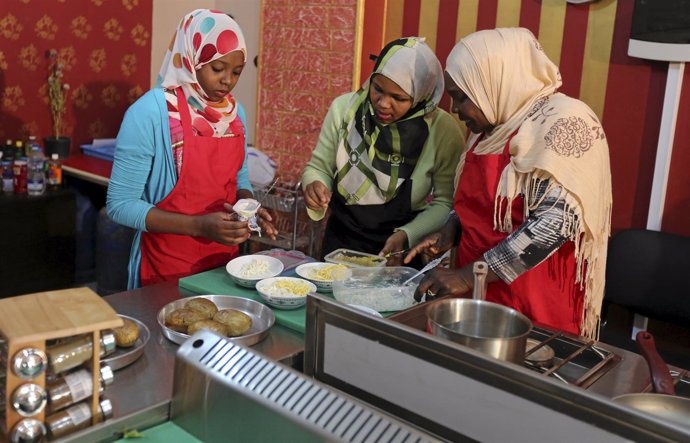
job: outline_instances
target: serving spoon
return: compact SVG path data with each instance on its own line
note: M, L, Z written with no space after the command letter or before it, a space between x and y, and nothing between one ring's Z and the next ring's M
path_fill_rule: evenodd
M444 254L428 263L419 271L402 283L402 286L406 286L413 280L420 275L421 275L440 264L445 258L449 257L450 253L450 249L444 253Z

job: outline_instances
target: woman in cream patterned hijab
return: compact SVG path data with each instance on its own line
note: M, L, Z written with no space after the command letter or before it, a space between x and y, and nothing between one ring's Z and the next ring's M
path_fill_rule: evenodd
M456 176L455 212L442 231L426 239L409 256L422 252L433 255L447 249L461 226L457 270L435 270L420 285L417 296L467 293L472 287L472 263L478 260L486 261L490 268L487 300L515 308L536 322L577 334L597 338L603 292L612 200L608 146L601 124L593 111L584 103L557 92L561 84L560 73L531 32L521 28L478 31L461 40L448 55L446 70L446 88L453 101L453 110L472 132L468 141L469 151L461 158Z

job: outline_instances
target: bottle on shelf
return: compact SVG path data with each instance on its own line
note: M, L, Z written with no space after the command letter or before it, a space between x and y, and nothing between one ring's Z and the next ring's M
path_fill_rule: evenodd
M58 411L90 397L93 393L93 380L92 373L86 369L81 369L59 376L48 383L46 388L48 400L48 405L47 412L50 413ZM104 391L106 386L111 384L114 378L112 370L108 365L104 365L100 368L98 393L99 397Z
M39 147L40 149L40 145L38 143L36 136L32 135L30 135L25 145L25 149L27 153L27 157L29 154L34 147Z
M36 142L29 146L31 150L27 163L27 191L30 196L35 196L42 195L45 191L46 188L45 159L42 149Z
M57 153L53 153L47 165L47 184L49 188L54 189L59 188L62 184L62 166L61 162Z
M3 155L3 159L0 163L0 167L2 180L2 191L6 193L10 193L14 192L14 174L12 161L5 159Z
M3 156L5 160L13 161L14 160L16 156L15 151L15 147L13 142L12 139L7 139L3 148L2 153L3 151Z
M19 159L26 156L26 154L24 146L24 142L21 140L16 140L15 143L15 159Z
M17 194L27 194L27 179L28 175L27 168L27 161L26 157L20 157L14 161L13 166L14 192Z
M90 403L85 401L74 405L64 410L51 415L45 418L45 424L47 428L49 438L52 440L57 439L82 429L89 427L91 424L92 413ZM101 399L96 422L109 419L113 413L112 405L109 399Z
M93 355L93 345L91 336L87 335L74 337L64 342L51 346L46 349L46 354L48 355L49 367L54 374L58 374L78 366L90 359ZM106 356L115 351L116 343L114 334L112 330L103 330L100 335L100 357Z

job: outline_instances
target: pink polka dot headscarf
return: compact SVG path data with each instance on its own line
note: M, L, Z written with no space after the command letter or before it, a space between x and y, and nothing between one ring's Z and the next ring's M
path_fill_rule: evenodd
M222 57L233 51L242 51L246 63L247 53L244 37L238 24L224 12L205 9L197 9L186 15L180 22L163 61L158 78L158 85L171 92L178 87L182 87L189 106L194 128L203 136L219 136L227 133L228 125L235 119L237 112L234 98L229 94L221 102L211 102L199 84L196 73L203 65ZM165 93L168 104L169 116L179 120L179 115L175 93Z

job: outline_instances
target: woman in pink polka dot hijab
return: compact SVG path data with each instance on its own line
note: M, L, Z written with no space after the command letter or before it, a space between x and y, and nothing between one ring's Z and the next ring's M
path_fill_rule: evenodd
M224 12L199 9L188 14L180 21L162 64L157 85L133 104L126 113L118 135L114 162L108 190L107 212L113 220L137 230L130 255L128 288L176 280L182 277L222 266L238 254L238 245L251 237L247 221L238 219L232 207L238 199L252 198L252 189L247 178L245 134L241 108L231 94L246 63L247 52L243 35L237 23ZM266 209L259 208L257 221L264 233L275 240L277 232Z
M169 117L179 120L177 109L177 98L174 91L178 87L182 87L188 102L195 130L206 136L220 135L225 134L230 123L236 118L237 108L234 99L229 93L219 101L210 91L205 91L199 83L197 72L203 66L235 51L241 52L245 64L247 51L243 34L238 24L229 16L223 12L205 9L198 9L186 15L179 24L163 61L159 75L158 83L166 90L166 100L169 105Z

